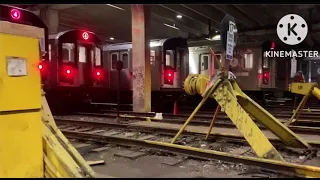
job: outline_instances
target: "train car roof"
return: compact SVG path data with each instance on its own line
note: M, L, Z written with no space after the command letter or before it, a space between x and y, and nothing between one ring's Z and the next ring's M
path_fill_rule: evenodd
M78 31L80 32L84 32L83 30L77 29L73 29L64 31L51 35L49 35L49 39L57 39L62 36L66 34L66 33ZM85 31L86 32L90 33L91 34L95 34L93 35L98 36L96 34L90 31Z
M151 40L150 43L150 47L157 47L164 46L168 43L171 43L172 41L176 42L174 45L178 45L177 44L177 41L181 42L182 41L184 42L178 44L181 44L183 46L188 47L186 39L180 38L181 37L177 37L175 38L157 39ZM103 51L110 51L121 50L125 50L132 49L132 42L127 42L129 43L123 43L111 44L103 46Z
M69 30L57 33L58 34L49 35L49 39L52 40L65 40L69 39L70 40L74 40L78 39L79 40L83 40L91 42L95 42L97 44L101 47L102 47L103 42L95 33L88 31L77 29L71 29L73 30ZM86 33L87 37L85 40L84 35Z

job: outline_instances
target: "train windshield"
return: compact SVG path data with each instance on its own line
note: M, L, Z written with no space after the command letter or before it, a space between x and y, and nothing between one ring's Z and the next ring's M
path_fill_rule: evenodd
M75 44L73 43L63 43L62 46L62 62L66 63L70 62L75 63Z
M102 64L101 57L101 53L102 49L93 44L89 44L80 42L78 42L78 62L81 63L89 63L94 65L95 66L101 66Z

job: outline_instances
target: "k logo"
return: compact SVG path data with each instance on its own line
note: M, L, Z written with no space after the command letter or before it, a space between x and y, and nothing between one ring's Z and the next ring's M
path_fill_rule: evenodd
M300 43L306 38L308 31L308 27L306 22L301 16L294 14L288 14L280 19L277 26L277 33L280 40L289 45L296 45Z

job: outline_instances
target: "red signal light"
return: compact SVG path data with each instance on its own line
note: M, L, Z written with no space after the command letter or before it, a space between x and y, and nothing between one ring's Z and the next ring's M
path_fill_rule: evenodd
M40 63L38 66L40 70L43 68L43 67Z
M17 20L20 19L21 15L20 11L16 9L12 9L10 13L11 13L11 16L12 18Z
M71 72L71 70L67 69L66 72L68 74L72 73Z
M264 72L263 75L263 83L267 85L269 84L269 79L270 75L269 72Z
M88 32L84 32L82 33L82 37L84 40L88 40L89 38L89 33Z
M173 85L174 78L174 74L173 70L166 70L165 72L165 76L164 80L165 82L163 83Z
M271 50L275 49L275 42L272 41L271 44Z

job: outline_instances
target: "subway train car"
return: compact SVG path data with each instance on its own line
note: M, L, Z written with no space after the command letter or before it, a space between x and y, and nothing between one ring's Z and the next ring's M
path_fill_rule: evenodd
M151 84L152 92L152 106L155 107L154 105L163 106L162 102L167 100L172 101L180 96L183 91L183 83L189 72L188 57L188 45L186 39L180 38L168 38L170 39L151 40L150 45ZM118 61L123 61L123 69L121 70L120 79L121 103L132 103L132 79L133 75L132 62L132 43L122 43L120 44L114 44L103 46L104 56L104 71L107 78L104 85L109 89L108 93L110 98L117 97L117 96L112 95L116 93L118 86L116 63ZM111 101L115 102L115 99L109 99L109 103Z
M268 42L261 44L244 45L235 47L233 59L230 63L230 70L237 76L237 82L243 91L256 100L267 99L276 96L282 96L283 92L288 90L288 86L290 79L290 59L265 58L263 54L265 50L272 50L275 46L274 42ZM218 46L197 46L195 47L189 47L189 70L190 74L202 74L211 75L218 69L218 65L210 53L209 48L211 47L214 51L219 61L224 65L224 57L223 48Z
M103 64L102 59L103 55L102 50L102 40L97 37L94 33L81 30L70 30L49 36L48 53L48 58L43 60L39 66L41 73L43 86L47 95L48 101L53 100L62 100L71 101L75 103L80 102L87 98L89 98L95 88L101 87L104 80L103 71Z

